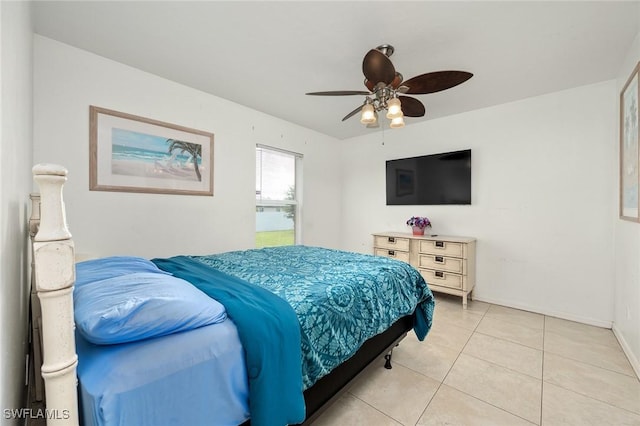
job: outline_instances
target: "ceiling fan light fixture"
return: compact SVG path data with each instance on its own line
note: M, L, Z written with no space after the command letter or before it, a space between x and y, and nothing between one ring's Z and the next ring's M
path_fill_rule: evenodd
M390 128L404 128L404 116L415 118L425 116L426 112L424 104L419 100L408 95L418 95L434 93L449 89L463 83L471 78L473 74L465 71L449 70L424 73L413 77L405 81L403 75L397 71L389 58L394 52L393 46L384 44L368 51L362 62L362 71L364 75L364 85L368 91L354 90L343 90L305 93L309 95L320 96L339 96L362 95L366 97L363 105L357 106L342 119L343 122L361 112L360 122L368 128L380 127L377 113L384 111L387 119L391 121Z
M378 120L378 115L376 111L374 109L374 121L365 125L368 128L375 128L379 127Z
M402 115L392 119L390 124L390 128L400 128L404 127L405 124Z
M370 103L366 103L362 108L362 112L360 122L363 124L371 124L376 122L376 118L375 111L372 104Z
M388 111L386 115L387 118L392 120L403 116L403 113L401 108L401 104L400 100L396 97L394 97L389 100L387 104Z

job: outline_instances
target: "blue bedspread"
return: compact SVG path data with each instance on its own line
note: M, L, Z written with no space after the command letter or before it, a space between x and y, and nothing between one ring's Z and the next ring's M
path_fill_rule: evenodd
M153 259L154 263L160 268L190 282L199 289L225 306L228 315L236 325L246 356L246 364L249 380L249 403L252 426L278 426L300 423L305 419L305 404L302 392L300 330L295 313L286 302L270 292L212 268L187 256L178 256L167 259Z
M297 315L300 324L302 344L302 375L305 389L353 355L364 341L384 331L401 317L414 313L414 329L419 339L423 340L431 327L434 305L432 293L418 271L406 263L387 258L307 246L286 246L280 247L230 252L207 256L191 256L198 262L262 287L281 297L289 303Z

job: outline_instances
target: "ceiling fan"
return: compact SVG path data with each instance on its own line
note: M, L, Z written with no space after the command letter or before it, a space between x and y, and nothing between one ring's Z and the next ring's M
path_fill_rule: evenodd
M362 67L365 78L364 83L368 91L348 90L317 92L306 93L306 95L323 96L338 96L361 95L365 96L364 104L353 110L341 120L344 121L361 112L361 122L369 127L378 127L377 114L383 110L387 110L386 117L391 120L390 128L398 128L404 126L403 116L412 117L423 117L426 111L422 102L415 98L403 95L429 94L445 90L456 86L470 79L474 74L463 71L441 71L425 73L404 81L402 74L396 71L389 57L394 53L394 46L385 44L369 51L365 56Z

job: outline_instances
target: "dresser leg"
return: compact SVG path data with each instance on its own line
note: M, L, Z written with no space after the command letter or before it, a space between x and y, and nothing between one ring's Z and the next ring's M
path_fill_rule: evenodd
M465 292L462 296L463 309L467 309L467 300L468 294L466 293Z

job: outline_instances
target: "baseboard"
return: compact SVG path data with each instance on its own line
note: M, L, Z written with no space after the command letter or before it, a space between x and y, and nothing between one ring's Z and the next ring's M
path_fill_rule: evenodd
M631 348L625 340L623 335L619 329L614 322L612 330L623 350L632 367L635 372L637 377L640 378L640 362L636 355L633 352Z
M476 296L475 291L473 295L473 300L494 304L541 314L567 320L603 328L612 329L613 321L607 321L570 314L568 313L544 309L520 303L515 303L511 301L487 298L480 296Z

